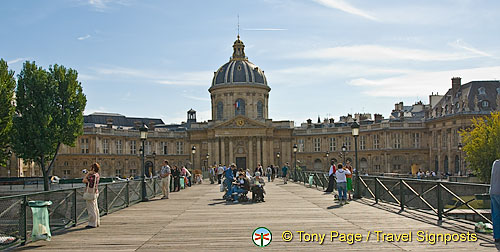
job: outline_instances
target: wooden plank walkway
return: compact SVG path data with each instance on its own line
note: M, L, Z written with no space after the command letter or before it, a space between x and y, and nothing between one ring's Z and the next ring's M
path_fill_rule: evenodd
M249 203L237 204L227 203L221 199L218 185L203 184L172 194L169 200L158 200L137 204L101 218L101 228L87 230L81 225L54 236L50 242L33 242L17 250L32 250L51 251L55 250L74 251L257 251L316 251L320 250L361 251L373 250L386 251L440 251L444 250L463 251L470 250L483 251L496 251L495 245L491 241L491 235L480 235L478 242L451 242L447 244L440 242L433 245L417 241L416 232L420 230L436 233L473 232L473 226L455 221L445 221L441 226L437 226L435 217L411 211L398 214L396 207L385 204L372 205L370 200L360 200L341 207L334 202L332 196L315 189L306 188L302 185L291 183L284 185L280 179L266 185L267 194L265 203L253 204ZM250 239L254 229L261 226L269 228L273 235L272 243L264 248L255 247ZM412 232L412 242L377 242L375 230L398 234ZM345 242L330 241L330 232L335 230L345 233L362 233L363 241L350 245ZM326 238L322 246L317 242L300 242L297 231L301 230L311 233L326 233ZM284 242L281 235L286 230L293 231L294 239L290 242ZM367 231L371 231L370 240L366 241Z

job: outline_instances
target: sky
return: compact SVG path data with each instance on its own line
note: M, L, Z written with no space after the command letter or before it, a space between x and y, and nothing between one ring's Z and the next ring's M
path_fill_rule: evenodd
M84 113L103 112L118 113L132 117L160 118L166 123L179 123L186 120L186 112L192 108L197 111L197 120L202 121L211 120L209 88L215 71L229 60L238 31L238 15L241 40L246 44L245 53L249 60L264 70L270 87L269 117L274 120L292 120L297 125L309 119L335 118L350 113L379 113L387 117L397 102L402 101L408 106L420 101L428 103L430 93L444 94L451 86L451 77L462 77L462 84L475 80L500 80L500 27L499 22L500 0L426 0L412 1L390 0L255 0L251 1L233 0L215 1L197 0L170 1L138 0L58 0L44 1L2 1L0 16L2 27L0 43L0 55L18 75L25 61L35 61L38 65L48 69L50 65L59 64L77 70L88 102Z

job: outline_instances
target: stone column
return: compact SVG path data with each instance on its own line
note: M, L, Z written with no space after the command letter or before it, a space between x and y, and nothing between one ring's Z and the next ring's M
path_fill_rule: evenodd
M229 138L229 151L228 149L229 155L229 161L227 162L231 163L235 163L235 160L233 158L233 152L234 154L233 147L233 143L231 138Z
M273 146L274 148L274 143L273 139L270 139L269 142L269 160L270 164L269 162L266 166L266 169L268 165L273 164L274 166L275 162L274 150Z
M212 161L214 158L214 154L212 146L212 141L214 140L209 140L208 142L208 146L207 151L210 156L209 157L207 161L207 165L206 169L207 168L211 166L213 162Z
M257 163L261 163L262 162L261 155L261 138L259 137L257 137ZM253 168L255 168L254 166Z
M268 140L265 138L263 138L262 151L262 165L263 167L267 167L269 164L269 151Z
M254 168L254 163L253 150L253 146L252 137L250 137L248 141L248 157L247 155L249 167L247 167L248 169L253 170Z
M214 152L214 156L213 158L216 163L217 161L217 166L220 162L221 164L219 149L219 138L215 138L214 150L213 154Z
M221 161L219 161L223 164L221 165L228 165L226 164L225 149L225 142L224 144L225 139L223 138L221 138L221 144L220 142L221 148Z

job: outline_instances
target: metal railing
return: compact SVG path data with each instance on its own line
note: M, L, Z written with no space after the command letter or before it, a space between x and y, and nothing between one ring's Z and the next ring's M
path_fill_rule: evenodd
M372 198L376 203L383 202L399 206L400 210L410 209L438 216L438 222L441 222L443 218L448 217L478 221L478 220L492 223L491 218L490 202L488 193L489 189L489 184L464 183L430 180L424 180L408 178L396 178L390 177L362 175L359 180L360 186L360 196L366 198ZM326 188L328 185L328 174L323 172L297 171L294 179L294 172L291 173L292 178L300 183L309 184L311 186ZM353 183L357 182L356 176L353 176ZM336 190L336 183L334 183Z
M30 241L33 220L31 209L27 206L29 201L35 200L52 201L53 203L48 209L51 230L58 230L73 227L88 220L86 208L86 203L83 199L84 186L76 188L56 190L45 192L40 192L18 195L0 197L0 236L9 236L16 237L22 245ZM137 203L141 201L141 180L133 180L98 184L99 191L98 204L101 216L106 215ZM152 179L146 179L146 186L147 198L150 199L161 194L161 179L154 178Z

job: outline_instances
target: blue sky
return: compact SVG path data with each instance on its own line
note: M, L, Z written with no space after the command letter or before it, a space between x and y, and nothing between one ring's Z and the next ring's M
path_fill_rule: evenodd
M88 100L86 114L94 112L112 112L133 116L162 118L166 123L177 123L186 119L186 111L192 108L198 111L198 120L210 120L210 99L208 91L214 71L229 60L237 33L237 14L240 18L240 32L248 59L264 70L270 87L269 116L274 120L294 120L296 124L311 118L333 117L337 120L340 115L359 112L378 113L388 116L395 103L403 101L408 105L420 100L427 103L430 92L445 93L451 85L451 77L462 76L462 83L474 80L500 79L500 29L498 15L500 8L500 1L461 0L423 1L377 0L263 0L191 1L87 0L18 1L3 1L0 10L2 34L0 41L0 55L17 74L26 60L34 61L45 68L55 63L76 69Z

